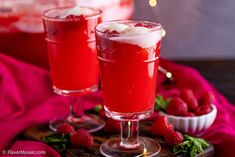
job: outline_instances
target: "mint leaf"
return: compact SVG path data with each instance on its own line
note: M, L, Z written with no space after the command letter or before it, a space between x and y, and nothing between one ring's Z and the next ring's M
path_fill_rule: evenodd
M68 147L70 139L70 134L60 134L54 133L56 134L53 134L47 137L43 138L43 142L44 142L51 145L51 144L56 146L57 148L62 149L66 149Z
M168 104L169 104L170 100L170 99L163 100L165 99L161 96L159 94L155 99L154 106L155 110L161 111L165 111Z
M95 113L96 112L100 112L101 108L102 110L102 105L101 104L97 104L94 108Z
M194 157L198 154L202 152L203 152L203 150L209 147L209 145L204 139L200 138L192 137L188 135L184 135L184 140L185 138L184 142L181 143L173 147L173 151L174 155L184 155L192 157Z

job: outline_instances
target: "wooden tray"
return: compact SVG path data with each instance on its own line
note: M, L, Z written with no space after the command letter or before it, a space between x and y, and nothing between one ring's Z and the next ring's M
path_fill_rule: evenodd
M118 134L108 134L102 130L99 131L95 133L91 133L94 138L94 144L91 148L86 150L80 149L71 148L64 150L59 149L56 145L51 145L56 151L60 153L62 157L102 157L101 152L100 154L99 148L100 144L112 137L116 137L120 135ZM51 132L47 125L42 125L40 126L36 126L28 129L24 131L22 135L23 139L28 139L42 141L43 138L53 133L54 132ZM148 131L148 129L151 123L146 121L140 123L140 135L152 138L156 140L160 143L162 148L160 154L161 157L174 157L173 153L171 152L172 148L167 146L161 138L157 138L152 136ZM211 146L202 153L198 155L196 156L198 157L212 157L214 154L214 149L213 145L209 145Z

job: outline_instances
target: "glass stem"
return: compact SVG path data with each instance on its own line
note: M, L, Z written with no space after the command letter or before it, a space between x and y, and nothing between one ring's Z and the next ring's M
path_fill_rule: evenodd
M124 147L128 149L135 148L139 146L140 146L139 137L139 121L122 121L121 124L121 141L120 145L123 147Z
M75 115L74 110L74 104L75 104L77 99L76 96L68 96L69 104L69 112L68 121L71 122L73 121Z

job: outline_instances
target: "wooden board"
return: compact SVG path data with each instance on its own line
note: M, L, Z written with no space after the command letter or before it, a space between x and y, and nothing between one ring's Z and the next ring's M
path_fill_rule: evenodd
M102 130L99 131L95 133L91 133L94 138L94 144L91 148L86 150L82 149L77 149L71 148L64 150L60 149L55 145L51 145L54 149L60 153L62 157L102 157L101 152L100 154L99 148L100 144L104 142L108 139L110 138L119 136L119 134L110 134L106 133ZM51 132L47 125L40 125L42 126L37 126L30 128L29 128L23 132L23 139L30 139L35 140L42 141L43 138L53 133L54 132ZM148 130L150 123L146 121L140 123L140 135L152 138L156 140L160 143L162 148L160 154L161 157L174 157L174 156L171 151L172 148L167 146L161 138L157 138L150 134ZM213 145L209 145L211 146L207 149L201 154L196 157L212 157L214 153L214 149Z

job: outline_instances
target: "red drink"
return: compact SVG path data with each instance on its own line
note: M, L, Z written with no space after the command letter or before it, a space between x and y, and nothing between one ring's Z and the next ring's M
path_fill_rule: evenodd
M128 113L136 113L151 112L153 109L156 87L156 83L158 68L158 59L160 54L161 26L155 23L144 23L138 24L134 21L128 21L117 25L113 22L101 24L97 27L97 37L98 55L100 67L101 78L103 94L104 94L104 101L105 107L107 112Z
M44 67L47 67L47 62L45 62L45 58L47 58L47 54L46 43L44 39L44 33L42 25L41 17L41 13L34 13L30 14L25 11L20 11L19 9L15 9L12 5L12 7L0 7L0 37L1 35L0 42L0 51L7 54L25 61L31 63Z
M97 24L101 22L101 18L100 11L94 9L78 7L71 8L62 8L54 9L50 12L49 10L44 16L44 22L46 33L46 38L48 46L49 60L50 65L53 84L56 89L69 90L85 90L89 88L96 87L98 79L98 66L96 49L95 44L95 36L94 29Z

